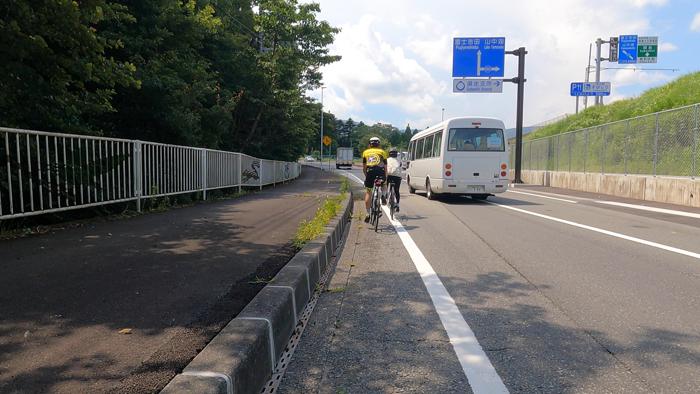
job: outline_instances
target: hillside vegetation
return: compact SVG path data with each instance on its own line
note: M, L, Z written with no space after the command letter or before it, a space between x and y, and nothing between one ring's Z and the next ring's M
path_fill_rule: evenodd
M615 121L634 117L693 104L700 103L700 72L695 72L681 77L665 85L648 90L638 97L619 101L604 106L590 107L576 115L569 116L565 119L542 128L528 135L527 139L534 139L594 126Z

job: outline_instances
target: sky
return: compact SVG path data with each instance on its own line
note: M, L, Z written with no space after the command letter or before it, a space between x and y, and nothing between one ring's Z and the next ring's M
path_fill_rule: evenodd
M444 107L445 118L470 115L489 116L503 119L508 127L515 127L516 84L506 83L501 94L452 93L452 45L454 37L506 37L506 51L523 47L527 48L524 121L526 127L575 111L575 98L569 96L570 83L584 80L590 44L599 38L631 34L659 37L658 63L632 66L647 68L677 69L678 71L648 70L602 70L600 80L612 82L612 92L605 103L636 96L648 89L668 82L684 74L700 70L700 0L341 0L316 0L321 6L320 18L342 29L331 48L331 53L342 56L342 60L323 68L323 107L342 119L350 118L370 124L381 122L404 128L408 123L413 128L421 129L440 122ZM506 54L505 79L517 76L517 57ZM602 67L633 67L603 61ZM308 94L320 100L320 89ZM608 45L603 44L603 57L607 57Z

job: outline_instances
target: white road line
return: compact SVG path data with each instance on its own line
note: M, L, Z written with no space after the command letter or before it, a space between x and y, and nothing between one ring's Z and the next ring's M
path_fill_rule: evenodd
M542 198L560 201L577 204L579 202L577 201L567 199L552 197L547 196L538 194L524 192L511 190L508 190L507 193L513 193L527 195Z
M411 258L424 283L455 352L474 394L489 393L509 393L503 382L480 345L471 329L464 319L455 302L448 292L430 264L422 253L406 230L398 220L391 220L388 208L384 205L383 210L386 217L394 227ZM359 183L364 184L362 180L351 173L342 173Z
M619 238L645 245L664 250L698 259L700 259L700 253L693 252L678 248L634 237L619 233L590 226L566 220L525 210L493 202L486 202L489 204L534 216L580 228Z
M432 267L401 223L396 220L391 220L388 208L384 205L383 210L387 218L394 227L420 275L443 325L445 329L462 368L474 393L509 393L503 382L480 345L471 329L464 319L455 302Z
M639 205L616 202L608 201L602 201L596 200L595 203L617 206L634 209L654 212L667 214L688 217L700 219L700 214L681 211L659 208L645 206Z
M359 183L364 185L364 181L362 180L358 177L351 173L347 173L343 172L341 174L345 175L346 177L350 177L354 178L355 181Z

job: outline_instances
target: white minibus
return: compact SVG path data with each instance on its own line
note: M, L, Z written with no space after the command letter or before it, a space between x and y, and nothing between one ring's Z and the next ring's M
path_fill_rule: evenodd
M406 172L409 192L414 194L416 190L425 190L429 199L434 199L441 194L454 194L467 195L474 199L486 199L489 195L505 192L508 186L508 156L504 135L504 123L499 119L479 117L462 117L449 119L422 131L413 136L409 144L409 163Z

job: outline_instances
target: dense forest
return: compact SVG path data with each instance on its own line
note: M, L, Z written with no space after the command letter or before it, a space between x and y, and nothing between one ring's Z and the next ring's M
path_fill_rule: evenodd
M85 1L55 0L3 0L0 7L0 126L137 139L245 152L260 157L293 160L309 149L320 128L320 105L306 96L306 92L319 87L321 82L320 67L340 59L328 52L338 29L317 18L320 5L289 0L89 0ZM329 114L329 132L336 120Z

